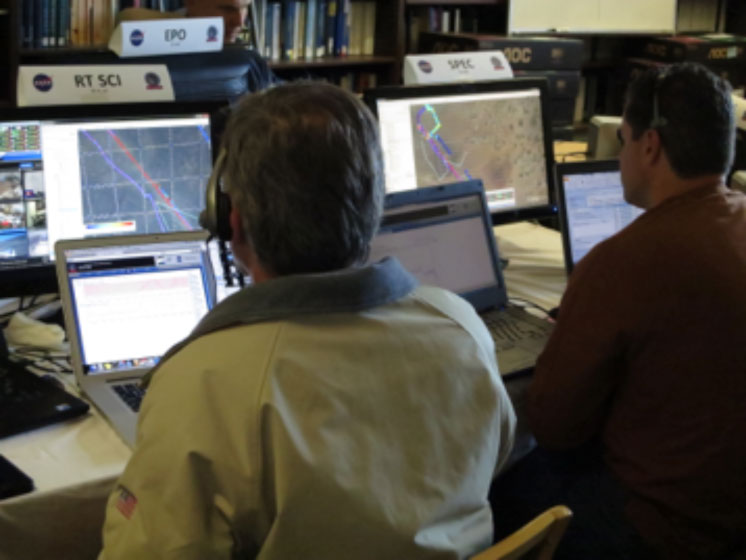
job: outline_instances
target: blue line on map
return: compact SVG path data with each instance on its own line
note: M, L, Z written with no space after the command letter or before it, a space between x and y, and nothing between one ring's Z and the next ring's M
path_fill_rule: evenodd
M143 187L135 180L122 170L118 168L114 162L110 159L101 146L87 131L82 131L82 134L92 142L106 162L117 172L133 184L150 203L153 209L162 232L167 231L156 203L151 195L145 191Z

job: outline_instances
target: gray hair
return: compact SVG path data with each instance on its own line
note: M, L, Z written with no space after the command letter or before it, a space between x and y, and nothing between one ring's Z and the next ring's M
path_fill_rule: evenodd
M330 84L309 81L283 84L245 97L231 115L223 139L227 157L223 175L224 187L233 205L239 212L246 237L264 266L277 275L323 272L341 269L362 262L367 258L370 242L377 229L382 211L384 191L382 158L376 122L368 109L352 94Z

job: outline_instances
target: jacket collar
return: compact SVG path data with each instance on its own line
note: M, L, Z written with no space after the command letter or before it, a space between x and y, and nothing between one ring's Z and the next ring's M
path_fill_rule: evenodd
M408 273L395 258L386 258L378 263L326 273L284 276L247 287L222 301L204 317L187 338L178 343L167 352L156 367L143 377L143 385L147 386L156 370L169 358L193 340L209 333L233 326L286 319L299 316L363 311L399 300L409 294L418 284L417 280Z

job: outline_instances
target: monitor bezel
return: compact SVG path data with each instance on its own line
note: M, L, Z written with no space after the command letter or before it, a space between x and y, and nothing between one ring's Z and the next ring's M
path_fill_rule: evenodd
M219 143L222 123L220 113L229 108L228 101L204 101L136 103L48 106L30 107L0 107L0 122L17 121L34 121L53 120L62 122L77 120L83 118L130 118L168 116L207 113L211 118L210 132L213 161L217 152L215 148ZM59 292L54 262L35 264L21 261L17 264L0 265L0 298L10 298ZM214 126L214 121L220 125Z
M533 219L552 217L557 214L554 183L554 154L550 114L548 80L544 78L516 78L501 80L446 84L385 86L371 89L364 92L363 101L378 119L378 109L377 104L379 100L391 100L424 97L507 92L530 89L538 89L540 93L541 116L543 129L547 192L547 203L526 208L493 210L490 213L493 225L509 223Z
M564 188L564 176L592 173L620 172L620 164L618 159L612 158L613 159L579 161L571 162L559 162L555 164L556 183L556 194L565 265L567 275L569 276L574 268L574 264L572 258L572 244L570 239L566 200L566 194Z

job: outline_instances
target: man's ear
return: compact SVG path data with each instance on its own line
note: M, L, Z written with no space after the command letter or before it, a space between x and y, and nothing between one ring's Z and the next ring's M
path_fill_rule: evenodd
M647 129L643 134L644 143L643 150L643 156L648 164L656 164L662 155L662 145L660 133L656 128Z
M232 232L231 243L240 245L246 243L246 237L241 217L236 207L232 205L229 216L229 221Z

